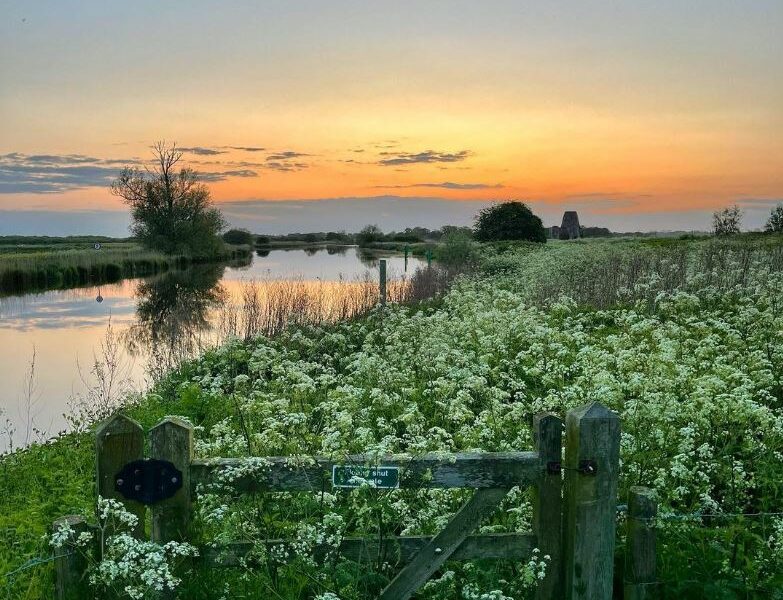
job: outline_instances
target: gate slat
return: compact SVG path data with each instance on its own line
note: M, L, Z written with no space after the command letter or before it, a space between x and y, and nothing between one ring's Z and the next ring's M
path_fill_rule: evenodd
M484 453L426 454L420 456L398 455L381 457L365 455L348 456L343 459L332 459L317 457L305 464L293 462L290 457L265 457L266 466L258 469L253 474L223 484L238 492L285 491L319 491L330 485L333 465L387 466L400 468L400 487L408 489L431 488L506 488L536 484L543 475L538 452L488 452ZM193 460L190 467L191 485L194 495L198 484L216 484L224 480L221 474L232 468L240 467L245 461L241 459Z
M521 561L529 559L537 542L536 536L531 533L495 533L468 536L449 559L459 561L481 559L505 559ZM350 537L343 539L338 551L341 556L351 561L375 560L381 552L383 561L392 564L406 564L425 546L432 541L433 536L403 536L385 538L382 543L377 538L361 537ZM202 550L201 560L210 567L231 567L240 565L245 558L257 546L252 542L234 542L221 547L207 547ZM312 553L316 562L323 562L332 548L330 547L316 547ZM274 539L263 542L267 549L295 544L292 540Z
M481 520L493 512L509 491L504 488L477 489L473 496L456 514L443 530L434 537L391 582L379 596L379 600L406 600L427 581L438 568L451 557L472 531L480 524Z

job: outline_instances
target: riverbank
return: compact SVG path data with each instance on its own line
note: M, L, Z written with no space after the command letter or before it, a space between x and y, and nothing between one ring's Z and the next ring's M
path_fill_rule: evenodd
M165 415L181 415L195 424L198 457L345 455L362 452L403 453L525 450L532 446L530 418L543 409L562 415L570 408L596 399L619 413L623 430L619 499L622 505L632 484L656 488L661 514L727 516L672 520L659 527L659 574L669 597L763 598L779 588L783 564L783 521L740 518L731 515L780 512L779 483L783 476L783 426L778 415L783 402L783 320L777 308L783 299L783 249L762 237L659 243L629 240L486 247L477 274L460 280L439 302L393 307L336 325L292 327L276 336L232 342L180 367L126 412L148 429ZM305 549L313 539L339 540L342 535L431 535L465 499L459 492L358 490L351 493L256 495L246 504L216 492L199 496L193 542L297 538ZM0 533L8 542L0 548L0 587L7 586L9 598L43 598L51 594L51 565L26 562L50 553L43 536L52 520L70 512L90 514L93 503L93 435L84 432L0 460ZM382 565L335 562L325 569L298 555L292 566L266 563L259 543L257 558L261 566L238 570L194 571L182 585L182 598L245 597L266 589L272 598L311 598L332 589L341 600L369 597L394 574ZM461 598L465 588L475 597L502 588L504 596L522 600L534 592L526 565L501 563L449 565L424 592L423 598ZM484 527L493 533L529 530L530 502L526 494L514 492ZM622 544L618 544L618 581L622 581ZM31 565L10 577L1 574Z
M184 256L172 256L146 249L132 240L97 237L57 238L12 236L0 238L0 294L7 295L52 289L60 289L115 282L126 278L150 276L172 268L183 268L191 264L247 259L251 256L251 249L246 246L226 246L220 255L207 258Z

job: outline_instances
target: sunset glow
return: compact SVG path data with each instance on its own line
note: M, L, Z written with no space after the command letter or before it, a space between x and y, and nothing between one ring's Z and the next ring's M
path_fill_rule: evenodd
M736 201L746 209L748 227L758 227L771 206L783 198L783 79L773 76L783 55L783 5L774 0L743 4L728 2L637 3L408 3L408 7L353 3L232 3L228 5L136 3L126 5L91 2L5 3L0 11L0 220L10 223L19 212L124 211L106 187L120 166L149 159L149 144L158 139L177 140L189 164L205 174L215 199L231 208L242 202L394 197L482 201L513 198L528 201L547 221L554 222L564 209L578 209L586 224L607 225L616 230L707 228L711 210ZM266 204L257 202L258 219L244 224L261 231ZM361 227L346 213L345 230ZM293 229L280 221L271 229Z

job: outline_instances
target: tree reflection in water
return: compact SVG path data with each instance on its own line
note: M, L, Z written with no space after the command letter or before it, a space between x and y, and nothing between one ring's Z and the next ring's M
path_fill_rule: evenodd
M221 304L226 298L226 292L219 282L226 266L222 264L196 265L185 270L170 271L161 276L141 282L136 291L137 304L136 321L126 332L124 341L129 352L135 356L147 356L149 363L148 372L153 381L186 359L191 358L215 341L209 334L211 329L210 312Z

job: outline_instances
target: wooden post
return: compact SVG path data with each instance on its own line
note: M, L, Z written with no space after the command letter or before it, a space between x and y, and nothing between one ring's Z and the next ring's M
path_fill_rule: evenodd
M537 537L541 557L548 555L550 559L547 567L546 576L537 586L536 597L541 600L549 600L562 597L563 592L562 569L562 476L559 468L562 456L562 437L563 421L552 413L540 413L534 417L533 428L535 447L539 454L542 469L545 473L539 483L533 487L533 531ZM559 467L555 470L553 463Z
M122 503L128 511L138 516L139 522L134 534L139 539L144 538L145 512L145 506L135 501L128 500L115 489L115 479L116 475L126 463L143 458L144 433L140 424L126 416L120 414L116 414L99 425L96 431L96 461L97 489L98 495L104 498L112 498Z
M380 279L380 289L379 293L381 306L386 307L387 287L386 262L385 258L379 261Z
M569 600L608 600L612 599L620 432L620 421L618 415L596 402L569 411L566 418L565 486L563 519L564 537L564 565L565 597Z
M186 541L191 509L190 484L190 464L193 457L193 426L184 420L174 417L167 417L150 430L151 457L171 462L182 474L182 486L172 497L152 505L152 537L154 541L164 543L170 541ZM174 473L166 476L177 477Z
M628 519L626 544L624 600L648 600L653 597L654 588L656 581L656 533L652 522L657 513L657 504L654 491L645 487L635 486L630 488L628 504Z
M54 549L55 587L55 599L60 600L79 600L90 597L86 575L87 561L86 553L90 552L94 546L92 543L82 548L78 547L75 543L79 535L89 531L89 527L85 519L78 515L68 515L53 522L53 532L58 532L63 525L71 528L73 532L62 546Z

